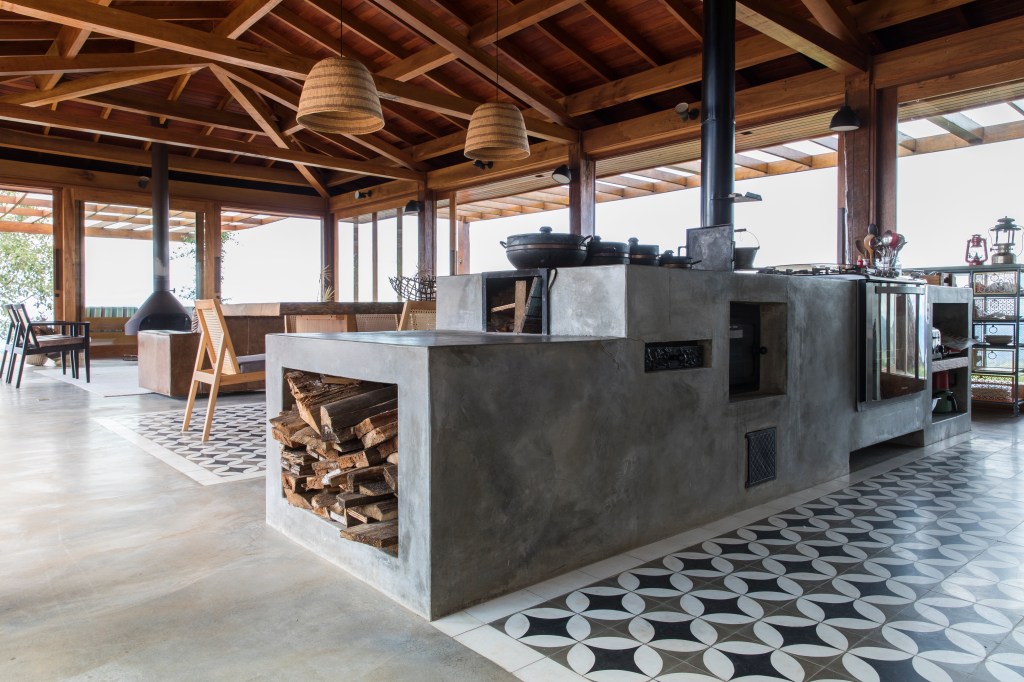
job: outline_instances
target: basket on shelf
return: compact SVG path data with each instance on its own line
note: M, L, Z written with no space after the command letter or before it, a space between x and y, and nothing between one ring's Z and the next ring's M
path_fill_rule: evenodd
M418 275L414 277L402 276L388 278L395 292L403 299L409 301L436 301L436 276Z

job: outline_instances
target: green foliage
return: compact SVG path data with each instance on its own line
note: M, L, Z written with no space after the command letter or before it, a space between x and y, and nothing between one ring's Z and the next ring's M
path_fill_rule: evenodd
M172 260L183 259L190 262L195 262L197 254L196 234L185 234L181 242L173 243L171 256ZM196 281L172 288L172 293L182 301L189 303L197 298ZM226 257L226 247L236 242L236 236L231 232L221 232L221 278L223 283L223 264Z
M30 313L35 319L52 317L53 271L53 250L50 236L15 233L0 233L0 303L26 303ZM7 319L5 314L0 325L0 332L5 337L7 330Z

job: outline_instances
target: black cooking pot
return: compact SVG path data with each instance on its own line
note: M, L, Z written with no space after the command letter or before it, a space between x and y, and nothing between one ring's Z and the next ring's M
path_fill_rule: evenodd
M630 264L658 266L660 257L660 247L657 245L642 245L637 238L633 237L628 240L629 246L629 256Z
M601 240L600 236L594 236L588 246L588 256L586 261L586 265L604 265L629 264L629 246L627 243L615 242L605 242Z
M518 269L552 268L578 266L583 264L587 257L587 245L591 238L567 233L554 233L551 227L545 226L540 228L539 233L512 235L505 241L500 242L506 250L507 259Z
M683 247L679 247L677 251L667 250L660 256L660 265L663 267L683 269L691 269L696 264L702 262L689 256L679 255Z

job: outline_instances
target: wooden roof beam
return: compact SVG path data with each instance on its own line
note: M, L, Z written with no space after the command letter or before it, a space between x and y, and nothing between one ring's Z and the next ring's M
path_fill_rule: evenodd
M265 134L274 144L283 149L297 150L297 146L290 140L283 135L273 119L273 113L257 94L246 88L235 83L228 73L216 67L212 67L214 74L239 105L249 114ZM329 198L329 193L318 174L304 164L296 163L295 168L323 198Z
M861 33L856 21L847 8L845 3L840 0L801 0L821 27L833 36L866 52L870 52L871 48L865 36Z
M228 16L215 27L213 35L229 38L235 38L239 37L279 5L282 0L242 0Z
M376 0L376 4L431 40L456 55L465 63L486 78L490 78L493 70L490 56L471 43L469 39L453 28L439 21L428 11L416 3L408 3L397 0ZM506 72L502 78L502 86L507 91L554 121L563 125L571 125L571 118L561 104L515 72Z
M984 142L984 132L983 127L962 113L953 113L940 116L929 117L927 120L968 143L970 145L976 145Z
M878 30L950 9L965 5L975 0L901 0L897 2L890 0L868 0L860 3L851 5L847 8L849 12L855 19L860 32L865 33Z
M148 126L137 126L98 120L84 120L80 117L40 109L0 103L0 120L4 120L114 136L123 138L165 143L189 148L196 147L218 152L269 159L290 163L300 163L321 168L346 171L378 177L422 181L423 177L421 173L370 162L326 157L322 155L248 144L243 142L169 130Z
M147 53L103 53L79 55L74 57L52 56L24 56L0 57L0 76L17 75L83 73L102 71L132 71L159 68L173 68L193 65L204 66L209 60L171 51L159 50Z
M260 132L259 128L251 118L243 115L223 111L223 107L215 108L196 106L167 101L163 98L127 93L110 92L79 97L77 100L122 111L151 116L246 133Z
M202 67L189 66L176 69L158 69L138 71L110 72L85 77L63 83L49 90L29 90L0 97L0 101L9 104L17 104L33 107L47 105L70 99L89 96L95 94L192 72Z
M694 38L703 43L703 19L694 12L681 0L660 0L666 8L683 26Z
M805 21L780 9L773 0L739 0L736 10L737 19L752 28L779 41L795 50L837 72L849 75L867 72L870 62L869 56L858 47L841 40L820 27Z
M52 56L73 57L77 55L85 44L91 32L88 28L62 26L55 40L48 50L47 55ZM37 75L33 79L38 89L44 91L54 88L63 76L59 73ZM109 6L113 0L88 0L101 7Z

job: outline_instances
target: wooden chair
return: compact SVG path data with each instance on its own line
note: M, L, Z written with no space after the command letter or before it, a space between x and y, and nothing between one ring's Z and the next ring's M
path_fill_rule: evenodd
M356 331L362 332L395 331L398 329L398 314L356 314Z
M79 379L79 363L78 356L80 352L84 354L87 384L91 379L89 323L83 322L58 320L32 321L24 304L7 305L8 314L14 326L14 335L8 338L11 355L5 379L7 383L12 383L15 359L20 356L17 379L15 386L19 389L26 357L33 355L45 355L60 353L62 361L62 370L66 375L69 355L72 375L75 379ZM7 355L7 346L5 346L5 360ZM38 333L44 330L51 333Z
M0 362L0 375L4 375L4 369L6 366L9 354L13 363L15 343L20 323L20 320L14 310L14 306L10 304L4 304L4 310L8 317L8 329L4 344L3 356Z
M215 300L195 300L195 307L201 334L182 429L183 433L188 430L200 383L209 384L209 400L201 441L206 442L209 438L218 392L221 385L230 385L265 380L265 354L236 356L219 302ZM207 358L211 368L203 368Z
M401 330L432 330L436 328L436 301L408 301L404 304L398 329Z

